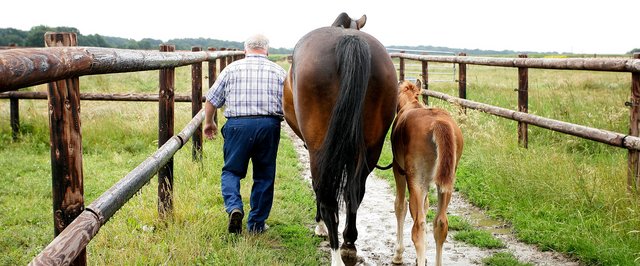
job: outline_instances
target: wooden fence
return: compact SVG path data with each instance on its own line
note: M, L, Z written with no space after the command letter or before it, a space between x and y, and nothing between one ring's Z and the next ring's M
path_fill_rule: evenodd
M640 193L640 140L639 136L640 130L640 53L635 53L631 59L582 58L562 59L529 58L525 55L521 55L517 58L468 57L463 52L457 56L442 56L420 55L401 53L390 53L391 58L400 58L400 77L404 77L404 59L422 61L422 75L425 85L429 83L427 68L428 62L449 63L458 64L459 73L458 78L458 98L430 90L426 85L422 95L435 97L464 107L478 110L518 122L518 141L522 147L528 147L528 124L603 143L623 148L628 149L627 190ZM625 134L588 127L528 114L528 68L568 70L608 71L621 72L630 72L631 85L630 101L626 104L630 107L630 127L629 134ZM518 68L518 110L516 111L466 100L466 64ZM426 102L427 97L422 98Z
M145 184L158 172L158 210L161 217L171 215L172 209L173 166L172 157L193 135L193 160L201 159L202 123L204 116L202 109L202 62L208 62L209 87L216 78L216 62L219 61L221 71L227 64L244 56L243 51L216 51L215 47L203 52L198 46L191 51L175 52L174 46L162 44L159 51L148 51L86 47L77 47L76 35L72 33L45 33L46 48L21 48L0 50L0 86L1 98L11 98L11 121L14 133L19 124L18 113L18 99L48 99L52 166L54 229L56 237L30 264L35 265L86 265L86 246L104 224ZM81 99L93 100L157 101L159 105L159 147L157 151L85 208L83 191L82 148L79 109ZM80 94L79 76L142 71L159 70L159 95L107 94ZM174 68L188 65L192 66L192 96L178 96L174 94ZM174 135L174 101L191 101L193 118L182 131ZM19 88L48 83L48 93L11 91Z

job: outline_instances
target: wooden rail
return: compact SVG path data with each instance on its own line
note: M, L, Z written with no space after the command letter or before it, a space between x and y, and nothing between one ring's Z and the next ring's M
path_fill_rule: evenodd
M610 131L593 128L552 119L542 117L522 112L510 110L505 108L498 107L450 96L446 94L429 90L423 90L422 94L437 98L462 106L512 120L529 124L583 138L588 139L615 146L629 149L640 150L640 138Z
M420 61L466 64L505 67L519 67L549 69L570 70L585 70L602 71L625 72L640 72L640 60L636 59L621 59L599 58L570 58L566 59L556 58L502 58L480 57L448 56L420 55L401 53L390 53L390 57L395 57Z
M158 102L159 98L160 98L158 94L125 93L124 93L80 93L80 100L101 101L121 101L144 102ZM11 91L0 93L0 99L29 99L46 100L48 97L48 93L43 91L31 92L33 91ZM192 102L192 96L186 95L174 95L175 102ZM201 102L205 100L204 96L200 96Z
M153 154L95 200L72 222L42 251L33 259L30 265L68 265L76 258L98 232L101 226L105 224L117 211L159 171L188 140L194 133L204 119L204 111L202 111L192 119L178 135L172 137L167 141Z
M201 130L200 124L203 120L201 88L201 69L202 62L207 61L214 72L216 61L225 66L243 55L243 51L207 51L175 52L173 45L162 45L159 51L145 51L88 47L74 47L76 36L72 33L46 33L47 48L19 48L0 51L0 93L0 98L9 98L11 102L11 124L15 131L19 128L18 109L18 98L48 99L50 108L49 114L53 189L54 229L56 237L30 264L35 265L86 265L85 247L102 225L157 173L159 177L158 190L158 210L161 217L170 216L173 207L172 200L173 172L172 157L196 131ZM80 99L101 100L157 101L159 105L159 149L151 156L85 209L84 204L82 166L82 144L80 114ZM158 95L126 94L102 94L80 93L79 76L141 71L160 70ZM191 98L198 98L192 104L194 118L178 136L173 135L174 101L191 101ZM192 90L196 91L190 96L175 96L174 67L192 65ZM21 92L13 90L49 82L48 92ZM215 79L215 73L209 75Z
M521 55L517 58L466 57L463 53L458 56L444 56L422 55L399 53L390 53L390 56L400 58L400 72L404 70L404 59L418 60L422 62L422 68L423 78L428 78L428 73L426 67L428 62L451 63L459 63L459 97L455 98L447 95L427 90L423 92L425 103L428 95L457 103L461 106L479 110L495 115L518 121L518 141L520 145L526 148L528 144L528 133L527 125L531 124L552 130L628 149L628 168L627 189L640 194L640 141L639 137L640 131L640 54L636 53L632 59L590 58L557 59L535 58L529 58L525 55ZM568 70L631 72L631 98L628 104L631 108L630 113L630 129L628 135L599 129L591 128L527 114L528 110L528 68ZM466 64L518 68L518 112L515 111L466 100ZM401 72L400 77L405 76Z
M231 57L235 55L243 54L243 51L205 51L197 52L179 51L170 53L157 51L149 51L88 47L52 47L50 48L19 48L0 51L0 92L8 91L41 84L51 81L86 75L117 73L142 71L184 66L205 61ZM225 66L227 60L220 60Z

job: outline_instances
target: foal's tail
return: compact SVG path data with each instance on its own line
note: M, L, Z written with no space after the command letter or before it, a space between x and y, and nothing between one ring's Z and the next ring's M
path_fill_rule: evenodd
M453 183L455 178L455 174L457 159L456 137L454 133L454 128L450 122L442 120L436 120L434 123L433 136L433 140L437 147L437 153L435 177L434 179L436 184L441 190L443 192L449 192L453 191Z
M328 130L321 148L317 154L318 160L319 180L314 188L320 204L337 201L342 193L353 203L352 207L357 208L360 202L358 195L364 191L364 186L359 177L367 170L366 151L366 144L364 139L363 122L363 111L371 68L371 56L368 43L363 39L354 35L345 35L337 42L336 51L337 67L340 77L339 93L330 120ZM337 206L324 206L330 209L337 209Z

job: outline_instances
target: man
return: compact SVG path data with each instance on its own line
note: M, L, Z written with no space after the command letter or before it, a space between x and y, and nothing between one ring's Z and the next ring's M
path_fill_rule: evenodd
M224 141L224 163L221 176L221 189L226 211L229 215L228 233L241 233L244 214L242 198L240 192L240 179L245 178L250 158L253 165L253 183L250 200L250 210L247 222L248 232L260 233L267 229L265 221L268 217L272 206L276 166L276 159L280 134L280 124L283 119L282 100L283 85L286 74L284 69L267 59L269 44L268 39L262 35L253 35L244 42L245 58L234 62L226 67L219 76L206 95L204 134L207 139L212 139L217 133L217 127L213 122L213 115L219 107L225 106L224 116L228 119L221 131Z

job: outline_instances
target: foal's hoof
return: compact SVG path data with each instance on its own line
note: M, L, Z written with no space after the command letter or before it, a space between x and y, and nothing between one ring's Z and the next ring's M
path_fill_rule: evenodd
M401 257L394 256L392 260L392 264L395 265L403 265L403 258Z

